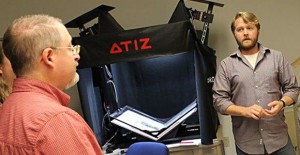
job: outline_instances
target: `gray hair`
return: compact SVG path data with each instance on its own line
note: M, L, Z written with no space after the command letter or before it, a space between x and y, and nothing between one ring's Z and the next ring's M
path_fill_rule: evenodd
M3 46L4 52L7 57L11 61L12 67L17 77L22 75L32 68L35 64L37 59L43 50L48 47L53 47L58 46L62 39L62 35L55 25L58 23L62 23L61 19L47 15L39 14L37 15L29 15L23 16L13 21L13 23L9 26L4 35L3 42Z

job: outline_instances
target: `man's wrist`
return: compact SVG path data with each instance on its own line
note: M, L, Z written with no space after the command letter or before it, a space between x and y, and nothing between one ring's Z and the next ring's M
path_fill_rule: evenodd
M283 106L282 108L286 107L286 102L283 100L281 99L278 101L282 102Z

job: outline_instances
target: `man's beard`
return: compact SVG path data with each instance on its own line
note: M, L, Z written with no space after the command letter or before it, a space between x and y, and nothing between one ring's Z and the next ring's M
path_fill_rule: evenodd
M76 72L73 78L68 85L67 85L65 89L68 89L76 84L79 80L79 76L77 72Z
M256 38L254 39L249 40L251 41L251 44L244 45L243 42L244 41L237 41L239 46L240 50L250 50L255 47L258 39Z

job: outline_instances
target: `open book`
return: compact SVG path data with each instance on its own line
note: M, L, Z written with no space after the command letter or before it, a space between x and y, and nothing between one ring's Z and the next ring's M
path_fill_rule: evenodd
M143 136L156 141L160 139L181 123L190 116L197 111L197 105L196 101L194 101L166 122L146 114L140 111L129 106L125 106L125 107L119 109L109 116L113 118L111 122L114 124Z

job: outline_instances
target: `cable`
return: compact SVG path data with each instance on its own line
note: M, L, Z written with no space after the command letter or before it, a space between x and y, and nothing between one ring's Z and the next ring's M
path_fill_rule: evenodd
M112 84L115 97L116 102L118 103L118 95L116 89L116 87L113 81L112 80L108 80L107 83L111 83Z

